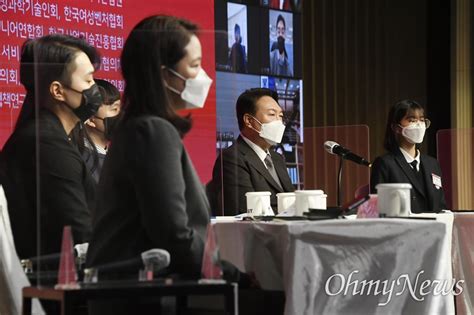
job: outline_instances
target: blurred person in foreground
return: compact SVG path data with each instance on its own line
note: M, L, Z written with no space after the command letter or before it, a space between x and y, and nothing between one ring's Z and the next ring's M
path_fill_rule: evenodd
M109 263L137 258L143 252L152 248L163 248L171 254L171 264L164 274L175 276L181 279L197 279L201 277L201 268L206 237L206 229L209 222L209 204L203 187L181 139L191 130L191 118L178 115L177 110L203 107L212 81L201 66L203 55L200 41L197 36L197 26L189 21L170 16L155 15L144 19L134 27L126 41L121 58L122 71L125 82L123 101L124 114L113 136L103 167L99 185L97 206L93 222L93 236L87 256L87 265L91 267ZM154 300L99 302L91 307L94 313L149 313ZM137 268L118 274L101 274L101 279L137 279ZM224 269L224 278L238 282L241 275L232 265Z
M77 124L82 124L96 113L103 101L93 77L95 71L98 67L100 58L97 50L81 39L65 35L50 35L28 41L23 45L20 66L20 79L27 93L14 131L3 148L1 169L15 243L19 257L23 258L60 252L63 228L66 224L72 227L73 238L76 243L87 242L91 235L91 211L94 205L95 195L95 183L71 137L71 132Z

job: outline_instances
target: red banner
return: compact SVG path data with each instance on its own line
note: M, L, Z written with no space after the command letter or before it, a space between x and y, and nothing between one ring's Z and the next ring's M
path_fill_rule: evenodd
M214 1L168 0L155 1L141 0L68 0L0 0L0 148L4 145L12 131L24 100L25 92L20 83L19 72L19 62L22 43L29 38L35 38L54 33L60 33L83 37L92 45L100 50L102 58L101 68L94 77L110 80L121 92L125 88L120 71L120 55L128 33L139 21L148 16L156 14L167 14L186 18L199 25L201 42L203 49L203 67L210 77L215 81L214 28ZM216 119L215 106L215 83L211 88L205 108L191 112L194 120L194 127L185 139L185 144L202 181L206 182L210 179L215 158Z

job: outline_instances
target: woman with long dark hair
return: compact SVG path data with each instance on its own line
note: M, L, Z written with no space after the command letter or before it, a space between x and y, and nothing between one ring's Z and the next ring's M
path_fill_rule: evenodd
M186 278L196 278L200 277L206 230L209 219L209 205L206 194L181 139L191 128L190 116L182 117L177 113L178 109L203 107L212 81L201 67L202 53L196 25L185 20L169 16L150 16L134 27L126 41L121 58L121 63L125 86L123 98L123 118L115 131L103 167L99 185L97 206L93 224L93 236L87 256L89 267L136 258L143 252L152 248L164 248L171 254L170 273ZM129 274L116 275L112 277L130 277L136 280L137 270L132 269Z
M437 212L446 208L446 204L442 186L441 170L438 161L433 157L420 153L418 146L423 140L426 130L430 125L430 121L425 116L424 108L418 103L412 100L402 100L394 105L390 110L386 127L384 146L388 153L383 156L376 158L372 166L371 179L371 191L375 193L377 183L408 183L412 184L411 197L411 211L416 213L423 212Z

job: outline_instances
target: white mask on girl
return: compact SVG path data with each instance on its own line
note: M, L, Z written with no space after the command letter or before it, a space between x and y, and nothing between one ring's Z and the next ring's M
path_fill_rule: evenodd
M417 144L422 143L425 134L426 128L426 126L424 122L419 122L415 123L412 123L405 127L399 126L402 127L402 134L409 142L413 144Z

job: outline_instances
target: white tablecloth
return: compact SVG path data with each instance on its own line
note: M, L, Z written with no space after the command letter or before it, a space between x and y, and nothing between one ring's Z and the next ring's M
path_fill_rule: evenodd
M398 219L359 219L357 220L341 220L255 223L251 222L216 222L213 226L222 259L232 262L242 271L254 271L263 289L272 290L284 290L286 295L285 314L454 314L454 299L449 289L445 290L448 294L434 294L435 290L452 287L451 258L448 234L450 225L432 220ZM428 286L421 289L423 283Z

